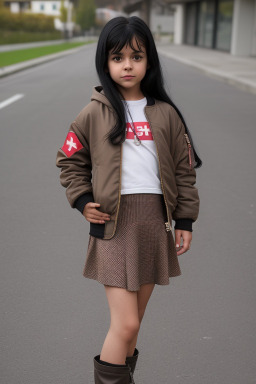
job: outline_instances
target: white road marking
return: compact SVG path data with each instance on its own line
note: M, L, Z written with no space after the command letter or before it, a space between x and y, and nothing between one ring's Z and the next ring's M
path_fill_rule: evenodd
M8 99L0 103L0 109L1 109L18 100L24 97L24 94L17 94Z

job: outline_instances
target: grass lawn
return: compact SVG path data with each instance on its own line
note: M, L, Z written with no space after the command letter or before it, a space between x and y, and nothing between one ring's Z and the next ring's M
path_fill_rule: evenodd
M3 67L21 62L47 55L60 52L60 51L67 50L73 48L90 43L91 42L69 43L63 43L54 45L38 47L4 52L0 52L0 67Z

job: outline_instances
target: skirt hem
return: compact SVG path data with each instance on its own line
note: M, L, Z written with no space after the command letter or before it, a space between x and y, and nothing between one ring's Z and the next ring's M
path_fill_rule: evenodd
M118 284L114 284L113 282L109 283L107 283L107 282L95 277L96 276L88 276L83 274L83 277L94 280L104 285L116 287L125 289L132 292L136 292L140 290L140 286L142 285L149 284L153 284L153 283L160 286L163 285L170 285L170 281L167 283L165 283L157 281L151 281L153 280L148 281L144 281L139 283L139 288L135 289L137 288L130 289L132 288L129 289L129 287ZM179 274L174 274L176 275L169 276L169 279L175 277L181 276L182 275L181 271Z

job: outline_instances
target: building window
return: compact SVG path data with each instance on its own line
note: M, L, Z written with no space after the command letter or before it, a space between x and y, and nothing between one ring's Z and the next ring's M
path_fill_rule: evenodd
M40 4L40 10L43 11L44 9L44 4Z
M194 45L196 42L196 30L197 10L197 4L195 3L188 3L186 6L186 19L185 28L186 26L185 35L185 43L187 44Z
M233 6L233 1L227 0L220 0L218 5L217 24L217 25L216 48L221 50L230 51L231 41L232 26Z
M56 10L57 8L56 4L52 4L52 10Z
M202 47L212 48L213 37L214 27L214 3L213 1L207 2L205 1L200 3L199 13L198 28L198 46L204 46Z
M203 47L227 51L230 51L232 30L233 8L234 0L211 0L207 1L202 1L186 3L186 16L184 40L186 44L195 45Z

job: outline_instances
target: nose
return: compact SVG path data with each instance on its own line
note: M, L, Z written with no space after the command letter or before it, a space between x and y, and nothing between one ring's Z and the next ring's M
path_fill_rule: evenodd
M125 58L124 65L124 69L127 70L131 69L132 68L132 64L130 59L128 57L126 60Z

